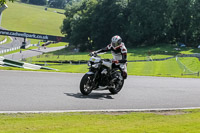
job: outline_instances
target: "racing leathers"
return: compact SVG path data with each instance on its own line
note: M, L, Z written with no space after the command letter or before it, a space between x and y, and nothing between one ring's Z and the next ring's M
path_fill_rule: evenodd
M121 69L123 73L123 78L126 79L127 77L127 50L123 42L121 42L121 44L115 47L111 44L110 44L106 47L97 51L94 52L96 53L100 53L104 52L111 51L113 58L113 63L115 63L115 65L119 65L119 66Z

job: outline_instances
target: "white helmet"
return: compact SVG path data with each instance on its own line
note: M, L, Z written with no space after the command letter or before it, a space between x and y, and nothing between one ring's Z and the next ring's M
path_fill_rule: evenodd
M116 47L120 45L122 41L122 38L120 36L116 35L112 37L111 42L114 47Z

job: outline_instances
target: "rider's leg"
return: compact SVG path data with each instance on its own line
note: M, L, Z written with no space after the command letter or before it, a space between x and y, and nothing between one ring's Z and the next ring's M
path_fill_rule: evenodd
M124 79L127 79L127 63L123 64L120 64L120 68L122 69L123 75L122 75Z

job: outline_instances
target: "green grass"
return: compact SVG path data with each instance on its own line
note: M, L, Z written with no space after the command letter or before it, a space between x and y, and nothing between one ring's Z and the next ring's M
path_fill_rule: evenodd
M149 76L153 76L174 77L184 77L199 78L199 76L195 75L181 75L184 74L188 74L188 72L189 71L185 71L185 68L181 66L177 63L176 58L166 60L162 61L154 61L132 62L128 62L128 75ZM65 49L53 52L43 55L27 59L28 61L32 61L33 64L39 64L44 65L46 61L59 61L60 63L49 63L47 62L47 67L54 68L59 70L58 72L80 73L84 73L88 71L88 67L87 64L77 65L67 64L63 64L60 62L68 60L76 60L74 61L83 60L89 60L90 57L89 57L87 52L81 53L76 53L72 54L72 53L69 49ZM128 59L129 61L134 60L145 60L148 58L146 53L150 48L145 49L143 48L134 48L136 49L131 49L130 51L135 53L128 53ZM200 61L196 58L190 58L186 57L188 58L179 58L181 62L185 65L187 69L189 69L195 73L200 71ZM162 47L157 48L155 47L150 49L153 54L150 56L154 59L155 58L163 58L175 56L172 54L162 54L161 55L162 51L166 48ZM103 58L112 58L112 54L108 53L107 54L99 55ZM195 51L195 49L184 49L184 51L185 52L191 51ZM178 54L179 53L183 52L183 51L178 51ZM167 48L169 49L173 49L172 46L171 48ZM192 74L191 71L189 74ZM173 51L173 53L175 52L177 51Z
M56 47L65 46L69 44L65 42L61 42L57 43L51 44L46 47L50 47L48 48L52 47Z
M3 44L6 44L12 42L12 39L9 37L7 37L7 41Z
M64 10L60 9L50 8L49 7L47 11L43 10L46 8L43 6L39 6L27 4L17 2L11 3L13 2L7 2L8 8L4 11L2 21L2 27L3 27L9 30L27 32L42 34L52 35L59 36L63 36L60 31L60 28L65 17L63 14L59 14L54 12L55 11L64 13ZM66 43L62 43L52 44L46 47L56 47L60 46L69 45ZM36 44L40 40L34 39L28 39L31 40L31 44ZM43 44L42 41L41 44Z
M2 27L3 27L9 30L27 32L43 34L52 35L62 36L61 32L60 31L60 27L62 24L63 20L65 17L64 15L53 12L54 9L48 8L52 11L45 11L43 6L38 6L26 4L24 4L16 2L12 3L13 2L7 2L8 8L4 11L2 21ZM64 10L60 10L58 11L64 12Z
M183 58L184 57L179 57L179 59L185 66L191 70L191 71L196 72L200 71L200 60L197 58L193 57L189 57Z
M74 54L70 55L66 55L52 54L50 54L52 53L48 54L48 56L45 56L45 55L38 57L40 58L36 57L32 57L32 60L35 61L56 61L60 60L58 61L71 60L77 61L80 60L89 60L90 56L89 58L88 54L82 54L72 55ZM146 56L134 56L134 54L129 53L128 55L128 59L129 61L140 60L145 60L150 59ZM166 55L155 55L150 57L153 59L157 59L170 57L172 56ZM101 57L105 59L109 59L113 58L111 54L104 54L106 55L101 55ZM54 46L52 45L54 44L50 45L50 46ZM59 55L59 59L58 56L58 55Z
M26 4L15 2L14 3L8 2L9 8L5 10L3 16L3 20L2 25L6 28L12 30L16 30L29 32L33 32L43 34L57 35L61 35L59 26L60 27L65 16L54 12L55 10L60 12L64 12L64 10L50 8L46 11L44 10L45 6L38 6ZM179 66L175 59L171 59L171 60L151 62L134 62L128 63L128 75L138 75L159 76L176 76L181 77L180 75L184 72L183 68ZM149 55L153 59L161 58L165 58L177 55L178 54L184 54L199 53L200 51L199 49L192 48L186 47L188 48L183 48L179 51L174 50L177 46L176 44L172 45L163 44L159 44L151 47L139 47L131 49L128 49L128 61L137 60L147 60ZM44 55L39 57L34 57L30 59L34 62L32 63L37 63L40 61L55 61L76 60L74 61L83 60L89 60L88 53L80 53L74 54L69 50L59 50L61 51L52 52L48 54L48 56ZM50 67L58 69L62 72L68 72L85 73L87 70L87 65L76 65L64 64L66 65L54 64L55 65L50 64ZM200 65L199 61L195 58L184 58L180 60L186 67L192 71L196 72L200 71ZM52 47L63 46L67 43L60 43L58 44L52 44L46 47ZM102 55L101 54L102 58L112 58L112 56L109 52L108 54ZM38 43L39 40L30 39L32 44ZM21 50L17 50L6 54L10 54L15 52L19 52ZM44 43L40 43L41 45Z
M4 43L2 44L6 44L11 42L12 41L10 37L4 36L0 36L0 41L3 41L6 37L7 39L8 40ZM1 44L0 43L0 45L1 45Z
M3 41L5 38L5 36L0 36L0 41Z
M69 47L68 49L64 49L57 51L48 53L48 56L42 55L44 56L40 56L40 58L36 57L32 57L32 60L36 62L39 61L56 61L61 60L59 61L68 60L72 60L76 61L81 60L89 60L90 57L88 56L89 52L73 53L72 51L74 50L69 50ZM127 59L130 61L135 60L146 60L148 59L148 55L147 54L148 50L146 49L147 50L136 48L138 49L131 50L130 49L131 53L128 53ZM151 55L152 60L153 59L156 59L165 58L173 56L174 55L162 54L158 52L157 53L153 52L155 53ZM113 58L111 53L109 51L108 53L100 55L103 58ZM59 58L57 58L58 56L59 54ZM50 46L53 45L52 43Z
M128 75L148 76L154 76L173 77L186 77L199 78L198 76L194 75L186 76L182 76L183 73L184 75L184 71L181 67L180 68L178 63L177 63L175 58L164 61L157 61L151 62L153 61L145 62L129 62L128 65L127 70L128 68ZM88 68L87 64L76 65L68 64L61 64L51 63L47 63L47 67L54 68L60 70L57 72L61 72L78 73L85 73L89 70L86 68ZM42 62L36 62L40 64L45 64L45 62L41 63ZM198 63L197 61L198 65L200 65L199 61ZM196 70L196 71L200 71L200 69ZM188 65L187 63L184 64Z
M177 51L173 49L177 46L160 44L152 47L140 47L138 48L128 49L128 53L127 58L129 61L140 60L145 60L149 59L149 55L154 61L154 59L158 59L163 58L172 57L178 54L189 53L194 53L200 51L199 49L189 48L184 48L180 51ZM43 61L41 60L48 61L54 61L61 60L59 61L68 60L76 60L74 61L81 60L88 60L89 58L88 53L89 55L89 52L79 53L73 53L72 50L66 49L61 50L53 52L47 54L50 55L47 57L45 56L41 56L40 58L32 58L33 61ZM112 56L109 51L107 54L99 55L103 58L112 58ZM59 58L56 57L59 55Z
M161 61L156 61L134 62L128 62L128 74L131 75L152 76L179 77L183 77L182 75L184 72L184 68L180 67L176 60L176 58L172 58L172 59ZM148 51L151 50L151 58L154 59L165 58L174 56L174 53L179 54L182 52L195 51L195 49L187 48L189 49L186 48L182 51L173 51L173 46L168 47L162 46L153 46L155 47L147 48L140 48L130 49L129 51L134 53L128 53L128 61L141 60L147 60L148 58ZM33 57L31 60L35 63L42 63L38 61L44 61L43 63L46 61L59 61L61 62L67 60L72 60L76 61L81 60L89 60L90 57L89 57L87 52L82 53L78 53L72 54L71 50L66 49L62 49L64 50L61 50L49 53L46 55L42 55L38 57ZM62 65L50 64L50 67L55 68L61 71L62 72L66 72L85 73L87 70L87 65L86 64L82 65L72 65L68 64ZM187 67L196 72L200 71L200 63L197 58L182 58L184 59L182 63ZM112 54L108 53L107 54L99 55L103 58L112 58ZM167 49L169 51L167 52L162 52ZM198 77L194 75L193 75L189 77Z
M45 47L54 47L65 46L69 44L65 42L60 42L58 43L54 43L47 46ZM42 46L42 44L46 43L41 41L42 40L32 39L27 39L31 41L31 44L38 44L39 42L39 46Z
M63 65L51 65L46 67L48 67L56 69L58 69L58 72L62 72L73 73L84 73L88 72L88 68L87 70L88 66L86 64L80 65L75 65L65 64Z
M64 133L68 132L73 133L97 133L95 132L102 133L136 133L195 133L200 132L200 110L191 110L189 111L183 111L161 112L156 112L152 113L148 112L144 113L139 112L131 113L108 113L104 114L100 112L94 113L58 113L50 114L52 113L46 114L0 114L0 133L19 133L23 132L34 133L42 133L46 132L51 133Z
M52 8L51 8L47 7L48 8L47 11L48 12L56 12L54 11L63 13L66 11L62 9ZM40 9L40 10L44 10L46 7L45 6L40 6L36 5L38 6L32 4L28 4L28 7L29 6L33 8ZM27 4L23 3L21 3L19 4L26 5L27 5Z
M183 71L179 66L175 59L170 59L165 61L160 61L138 62L128 63L128 74L131 75L136 75L153 76L180 76Z
M181 74L183 71L179 66L175 59L171 59L169 60L164 61L148 62L129 62L128 65L127 70L128 68L128 74L130 75L153 76L181 76ZM62 65L50 64L49 67L58 69L59 71L64 72L82 73L84 73L88 71L88 67L87 64L77 65L64 64Z

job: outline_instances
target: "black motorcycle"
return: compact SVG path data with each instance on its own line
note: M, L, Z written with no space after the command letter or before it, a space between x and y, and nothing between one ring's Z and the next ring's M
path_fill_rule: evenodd
M101 57L96 54L90 54L91 57L88 63L89 68L89 72L86 73L82 78L80 84L80 90L83 95L87 95L91 93L93 89L94 90L108 90L113 94L117 94L122 88L124 83L124 79L122 75L122 71L120 67L114 63L109 59L101 59Z

